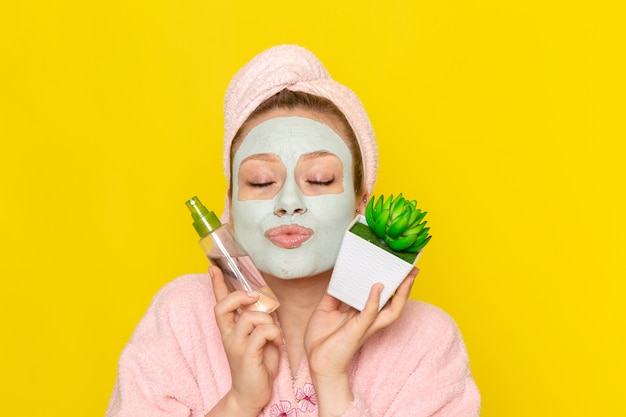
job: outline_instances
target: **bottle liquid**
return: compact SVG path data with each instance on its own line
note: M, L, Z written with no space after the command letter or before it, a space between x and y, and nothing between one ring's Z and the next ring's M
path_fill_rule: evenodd
M214 212L205 208L198 198L194 196L185 203L191 213L193 220L193 226L200 237L199 244L204 253L212 264L220 268L228 282L234 289L248 292L253 291L260 293L259 300L254 304L245 307L250 310L259 311L270 313L278 308L279 303L275 295L267 285L262 285L263 280L261 274L253 263L250 257L236 241L232 227L227 223L222 224Z

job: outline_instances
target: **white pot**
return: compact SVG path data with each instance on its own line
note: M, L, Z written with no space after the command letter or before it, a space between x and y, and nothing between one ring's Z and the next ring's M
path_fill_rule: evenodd
M414 266L419 258L421 251L417 255L413 263L409 263L384 250L355 234L349 231L356 222L367 224L364 216L359 215L352 222L345 233L333 271L328 289L328 293L332 296L360 311L364 308L373 284L380 283L384 285L380 300L379 311L384 306Z

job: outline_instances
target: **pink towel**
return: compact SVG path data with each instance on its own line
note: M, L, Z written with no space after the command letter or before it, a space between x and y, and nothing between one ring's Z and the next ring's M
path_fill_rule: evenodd
M333 80L321 62L308 50L296 45L279 45L260 53L251 60L233 77L226 92L224 109L225 117L224 158L224 169L228 180L230 180L230 150L232 141L237 131L256 107L270 97L284 89L308 93L329 99L343 112L355 133L361 149L364 165L365 186L369 194L373 189L377 172L378 154L375 136L370 120L360 100L353 91Z

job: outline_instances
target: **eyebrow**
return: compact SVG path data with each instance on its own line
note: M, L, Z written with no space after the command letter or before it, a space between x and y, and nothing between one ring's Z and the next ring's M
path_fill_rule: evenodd
M280 159L277 154L271 153L261 153L259 154L254 154L247 157L241 162L242 164L250 160L256 160L272 162L275 161L279 161Z
M312 159L319 157L330 156L337 156L333 153L328 151L323 150L321 151L316 151L302 155L301 159L307 160Z

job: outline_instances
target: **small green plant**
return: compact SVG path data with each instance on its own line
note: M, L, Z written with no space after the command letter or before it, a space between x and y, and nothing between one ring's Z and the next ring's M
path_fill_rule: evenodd
M407 200L400 193L395 199L392 194L386 200L383 194L377 199L372 196L366 208L365 218L370 228L381 242L389 246L392 250L402 252L415 253L424 248L431 238L429 234L430 227L426 227L427 221L423 220L427 213L417 208L417 200Z

